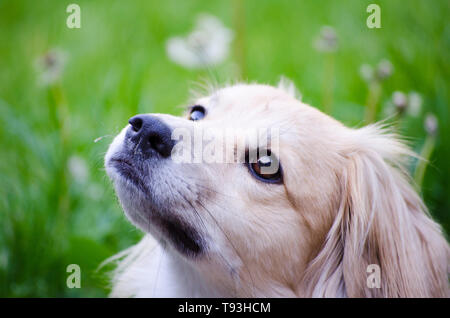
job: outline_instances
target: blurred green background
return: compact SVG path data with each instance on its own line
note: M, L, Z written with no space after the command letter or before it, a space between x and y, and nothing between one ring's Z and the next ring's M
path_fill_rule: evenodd
M142 235L125 220L103 168L103 157L112 137L126 124L129 117L139 112L165 112L179 115L197 81L212 80L222 83L241 78L275 85L282 74L292 79L302 93L304 101L329 112L349 126L363 126L368 102L377 105L377 119L384 118L395 91L418 92L422 100L420 111L411 116L407 111L397 117L399 131L408 137L414 150L430 158L421 187L422 194L435 219L450 232L450 135L449 96L450 60L450 4L449 0L419 1L375 1L381 8L382 29L368 29L366 7L374 1L255 0L251 1L75 1L81 8L81 29L69 29L66 25L68 1L36 1L0 0L0 297L35 297L87 297L107 295L108 289L104 271L95 271L100 262L137 241ZM166 42L170 37L189 34L199 13L210 13L235 33L229 55L224 61L209 69L192 70L170 61L166 51ZM362 64L375 66L383 59L389 60L393 67L392 75L382 81L367 83L360 74ZM333 27L337 37L337 50L328 53L316 48L314 44L326 24ZM66 265L80 264L82 272L81 289L66 288ZM424 120L428 113L435 114L438 124L437 133L425 131ZM46 80L45 65L55 71L53 81ZM99 142L93 140L106 135Z

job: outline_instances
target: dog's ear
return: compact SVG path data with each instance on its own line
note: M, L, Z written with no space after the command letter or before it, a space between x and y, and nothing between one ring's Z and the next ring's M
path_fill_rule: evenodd
M301 100L302 96L300 92L296 87L294 83L289 79L283 76L282 76L277 86L277 88L281 89L282 90L287 94L296 99Z
M393 136L385 133L374 125L353 131L353 143L345 150L346 166L340 176L341 193L338 211L322 249L309 266L305 278L310 283L311 296L386 297L445 297L449 296L448 273L449 247L438 225L430 218L422 201L409 183L402 168L401 157L411 155L408 149Z

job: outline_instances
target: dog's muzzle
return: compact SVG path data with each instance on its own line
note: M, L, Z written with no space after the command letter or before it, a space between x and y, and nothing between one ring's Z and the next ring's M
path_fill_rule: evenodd
M180 196L178 191L173 191L175 181L171 176L168 168L172 163L170 159L172 150L177 142L171 139L173 129L157 116L145 114L132 117L129 121L130 126L124 130L124 134L120 137L107 155L106 164L110 174L116 181L115 186L125 211L132 222L145 231L149 232L162 241L169 241L179 252L188 257L196 257L201 255L205 249L204 238L191 223L186 220L185 215L177 213L188 195Z

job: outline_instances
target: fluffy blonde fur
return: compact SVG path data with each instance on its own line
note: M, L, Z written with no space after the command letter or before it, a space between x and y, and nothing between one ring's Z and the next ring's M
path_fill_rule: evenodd
M358 129L348 128L295 98L296 88L285 81L277 88L261 85L236 85L218 90L209 97L199 98L197 103L204 105L215 104L209 120L217 126L224 122L243 126L255 123L268 127L278 124L282 132L281 149L281 160L285 175L283 188L273 188L255 183L251 176L242 177L242 172L234 167L202 166L207 172L203 186L228 195L216 197L214 203L201 205L210 213L203 215L205 226L214 243L206 260L188 260L146 235L140 243L115 257L119 264L114 274L112 297L135 296L176 296L193 297L199 296L288 297L449 297L448 277L450 249L438 224L433 221L420 197L415 191L406 172L407 159L415 155L398 138L382 125L372 125ZM377 264L381 269L381 288L367 288L367 269L369 264ZM171 126L180 123L190 125L171 116L160 115ZM110 148L112 154L121 145L120 135ZM186 174L186 168L179 170L178 175Z
M307 283L307 296L320 297L346 296L351 297L447 297L449 289L447 279L449 250L440 228L429 216L426 208L418 195L409 184L402 161L413 154L392 135L373 125L355 131L355 138L366 145L354 145L354 149L349 152L347 166L340 177L341 189L341 199L337 214L321 250L309 265L304 278ZM378 264L382 270L381 281L381 288L367 288L365 278L367 274L365 270L369 264Z

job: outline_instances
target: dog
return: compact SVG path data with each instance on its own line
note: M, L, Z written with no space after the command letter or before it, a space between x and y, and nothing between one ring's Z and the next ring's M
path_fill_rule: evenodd
M432 220L423 202L412 185L405 167L414 153L384 124L374 124L360 128L349 128L318 110L301 102L291 84L284 82L276 87L257 84L237 84L215 89L204 97L198 97L182 118L164 114L135 115L112 142L105 157L105 166L126 216L145 236L139 243L114 257L117 262L112 281L111 297L449 297L449 246L439 225ZM232 131L266 129L279 132L275 148L254 151L253 160L249 161L250 142L245 142L240 162L191 162L174 159L174 149L179 146L190 156L192 143L174 139L174 131L181 129L188 132L208 130L213 137L230 126ZM237 145L244 136L231 139L223 138L222 147L229 146L238 157ZM273 167L271 172L261 172L266 165Z

